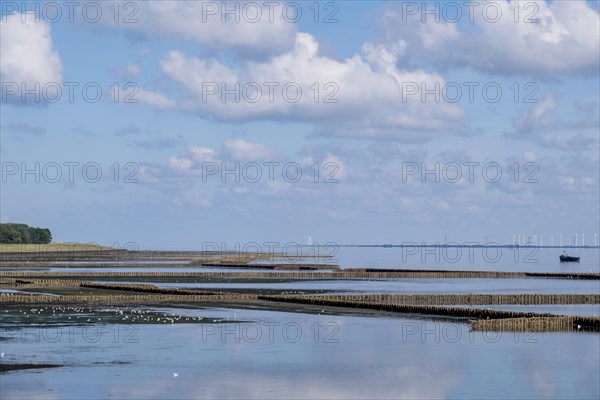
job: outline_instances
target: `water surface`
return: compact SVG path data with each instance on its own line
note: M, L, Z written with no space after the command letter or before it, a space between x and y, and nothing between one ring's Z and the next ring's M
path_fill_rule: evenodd
M563 294L572 293L595 294L600 293L600 281L594 280L545 279L490 279L471 278L467 279L422 279L352 280L311 280L284 282L260 283L249 281L232 280L228 282L200 282L196 283L152 282L143 282L165 288L218 289L270 289L299 291L304 290L318 291L319 290L336 293L398 293L402 294L421 293L447 293L451 294L470 293L548 293ZM99 283L117 283L124 284L136 282L119 282L95 281Z
M41 362L67 364L67 367L40 371L19 371L2 375L1 399L46 398L157 398L164 399L197 398L512 398L595 399L600 395L599 373L600 342L597 334L575 333L544 333L526 334L469 332L468 325L399 318L301 314L281 312L245 310L198 310L199 313L228 314L256 322L252 324L238 324L239 328L227 331L220 325L142 325L133 337L114 337L115 326L106 326L106 334L93 342L76 333L71 341L66 334L55 342L10 340L3 342L4 362Z

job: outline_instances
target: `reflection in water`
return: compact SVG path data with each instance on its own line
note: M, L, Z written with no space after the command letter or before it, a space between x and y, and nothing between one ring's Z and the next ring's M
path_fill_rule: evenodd
M343 268L379 268L430 269L501 271L550 272L600 272L600 248L587 248L567 249L568 254L581 257L581 261L577 263L562 263L558 260L562 250L554 248L447 248L419 248L341 247L336 252L335 258Z
M329 252L335 258L326 260L311 257L304 259L290 257L277 261L285 263L339 263L341 268L421 269L446 270L514 271L529 272L600 272L600 248L586 248L568 249L568 254L581 257L581 262L560 262L558 256L563 253L560 249L512 248L418 248L346 247L338 247ZM121 272L215 272L240 271L272 271L263 269L251 268L244 269L171 265L168 261L155 261L156 267L139 266L107 267L101 262L90 262L93 268L74 267L70 268L53 267L49 262L47 268L40 269L45 271L96 272L104 272L108 271ZM36 271L21 267L1 266L0 271ZM129 260L125 262L135 264L137 260ZM147 263L145 260L138 263ZM270 262L260 262L266 264Z
M105 326L107 333L94 342L79 335L62 337L58 340L22 341L17 331L7 331L2 334L14 338L1 344L7 358L2 362L52 362L68 365L63 368L46 370L42 373L22 371L2 375L1 398L300 398L479 398L500 395L504 398L599 398L599 362L600 343L597 334L549 333L522 334L469 332L468 325L396 318L322 315L250 310L186 310L180 311L189 315L219 315L254 322L250 324L140 325L133 342L114 335L117 326Z
M400 279L378 280L312 280L285 282L259 283L248 281L241 281L210 283L205 282L197 283L146 282L163 288L226 289L269 289L292 290L320 290L339 293L350 292L377 293L398 293L402 294L419 293L553 293L557 294L576 293L592 294L600 292L600 281L594 280L546 279L488 279L471 278L467 279ZM119 282L115 281L109 283L136 283L134 282ZM107 281L95 281L99 283L107 283Z

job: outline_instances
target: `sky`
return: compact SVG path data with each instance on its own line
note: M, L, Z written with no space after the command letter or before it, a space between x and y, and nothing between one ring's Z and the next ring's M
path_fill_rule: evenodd
M507 243L517 240L558 244L559 235L593 245L600 225L599 165L600 29L597 1L484 1L480 2L348 1L332 2L158 1L0 2L0 156L1 170L0 217L3 222L17 222L50 228L55 242L96 243L134 249L201 249L219 242L229 249L253 243L307 243L309 238L318 243L488 242Z

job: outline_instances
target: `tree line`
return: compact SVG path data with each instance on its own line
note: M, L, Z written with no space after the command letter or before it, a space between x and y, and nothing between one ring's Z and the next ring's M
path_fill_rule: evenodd
M48 228L31 227L25 224L9 223L2 223L0 226L0 244L49 244L52 240L52 234Z

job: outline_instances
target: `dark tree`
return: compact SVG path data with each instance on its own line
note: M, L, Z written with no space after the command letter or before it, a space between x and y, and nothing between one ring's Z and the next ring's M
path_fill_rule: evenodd
M30 227L25 224L8 223L4 224L0 224L0 244L47 244L51 242L52 238L50 230L46 228Z

